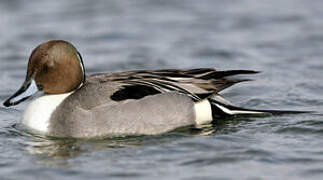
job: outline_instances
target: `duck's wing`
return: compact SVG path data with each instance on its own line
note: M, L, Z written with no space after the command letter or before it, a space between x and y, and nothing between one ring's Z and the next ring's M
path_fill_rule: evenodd
M120 99L121 98L116 96L123 96L121 100L127 99L126 94L132 95L136 92L141 93L138 97L143 97L147 95L152 95L165 92L173 92L173 91L188 95L193 99L197 101L211 96L218 93L222 90L242 81L247 81L250 79L238 78L234 75L249 74L257 73L257 71L247 70L218 71L212 68L201 68L199 69L193 69L183 70L171 69L147 71L130 71L113 73L103 74L98 74L88 77L89 81L93 80L103 82L115 82L123 84L123 87L115 93L115 99Z

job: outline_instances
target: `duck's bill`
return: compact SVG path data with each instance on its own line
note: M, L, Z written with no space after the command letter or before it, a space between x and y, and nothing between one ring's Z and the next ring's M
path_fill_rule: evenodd
M19 104L19 103L24 101L29 98L33 95L39 91L39 90L34 80L32 79L26 79L21 88L14 94L3 103L3 105L7 107L12 106Z

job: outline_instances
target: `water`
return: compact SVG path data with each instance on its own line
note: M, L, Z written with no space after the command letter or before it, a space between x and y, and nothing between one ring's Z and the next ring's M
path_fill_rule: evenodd
M256 81L240 84L224 91L224 95L237 104L245 107L322 111L323 103L322 87L323 49L323 2L318 0L286 0L282 1L256 0L185 0L128 1L46 0L40 1L4 0L0 2L0 101L2 102L18 88L23 81L30 52L37 44L50 39L63 39L71 42L82 52L87 73L136 69L180 68L216 67L220 69L255 69L263 72L253 77ZM243 117L219 121L216 125L178 131L158 136L121 137L95 141L85 141L45 139L27 134L16 127L27 103L11 108L0 107L0 180L21 179L106 179L110 178L121 179L259 179L323 179L323 119L321 113L262 117Z

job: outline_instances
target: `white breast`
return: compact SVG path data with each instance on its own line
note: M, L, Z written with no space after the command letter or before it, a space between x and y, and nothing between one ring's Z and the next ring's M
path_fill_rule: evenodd
M68 93L56 95L45 95L38 98L31 102L25 111L23 116L22 123L25 126L29 129L45 134L48 132L48 129L50 118L52 114L58 106L62 103L64 99L68 97L73 92L69 93Z

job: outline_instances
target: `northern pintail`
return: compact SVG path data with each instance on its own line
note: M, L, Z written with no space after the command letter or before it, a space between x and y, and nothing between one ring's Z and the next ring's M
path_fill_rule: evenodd
M32 96L39 91L43 95L33 100L26 109L22 118L22 124L29 129L37 133L48 136L82 138L102 137L109 135L151 135L164 133L183 126L207 124L224 116L230 116L240 114L259 114L268 112L266 111L243 109L235 106L218 94L221 90L248 79L239 79L234 75L258 73L256 71L242 70L218 71L212 68L206 68L182 70L177 69L132 71L97 74L85 76L85 71L81 55L71 43L60 40L51 40L41 44L33 50L29 59L26 77L22 87L5 102L3 106L11 106L16 105Z

